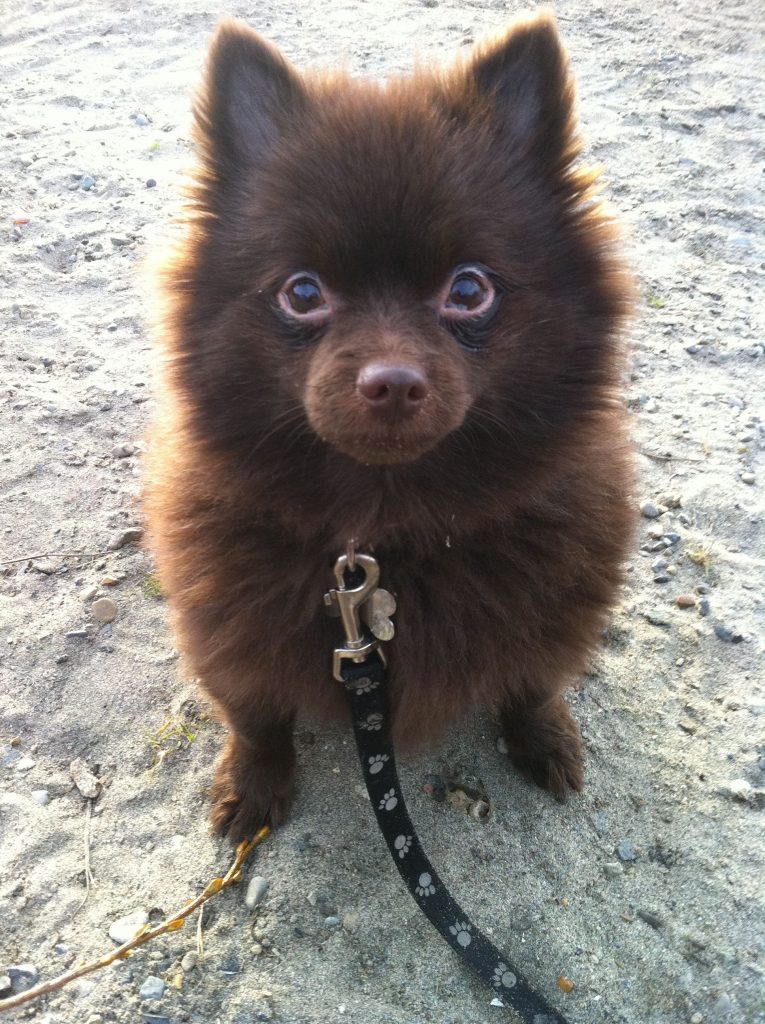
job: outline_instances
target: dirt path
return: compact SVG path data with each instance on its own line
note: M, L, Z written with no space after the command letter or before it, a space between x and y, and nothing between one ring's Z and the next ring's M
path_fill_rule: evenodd
M601 657L572 700L587 742L587 791L561 806L508 771L489 721L469 723L438 750L403 763L403 779L423 840L461 902L575 1024L670 1024L765 1021L764 847L765 753L763 488L765 484L762 181L765 160L763 14L748 2L600 5L572 0L556 7L580 80L582 114L593 155L608 167L609 192L625 216L640 289L629 396L643 471L638 499L657 505L658 519L642 518L627 589ZM43 978L110 945L106 927L124 912L173 910L225 867L229 851L207 834L204 790L221 736L179 670L147 558L123 533L137 525L142 439L152 400L146 290L138 273L145 254L167 230L188 158L189 97L217 14L237 13L278 43L299 64L344 60L358 73L377 75L409 67L414 56L445 58L510 18L504 2L342 2L326 5L114 2L22 3L6 0L0 18L0 361L0 980L10 966L30 962ZM401 887L366 806L349 734L305 725L300 732L300 795L293 816L252 865L270 887L253 913L236 891L213 905L204 922L205 951L194 967L194 926L38 1007L36 1019L54 1024L146 1021L311 1024L472 1024L512 1018L451 958ZM494 812L476 823L422 790L432 775L484 781ZM105 780L90 820L68 770L78 756ZM99 595L116 602L115 621L99 624L90 609ZM86 828L95 886L83 902ZM161 1000L144 998L150 975L167 985ZM576 983L568 997L556 985L560 974Z

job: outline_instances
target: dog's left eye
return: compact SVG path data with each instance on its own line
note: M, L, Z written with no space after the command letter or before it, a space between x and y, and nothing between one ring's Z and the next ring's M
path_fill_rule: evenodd
M329 304L325 298L319 280L312 275L301 273L293 276L285 283L278 296L279 302L283 310L292 316L304 319L319 319L327 316L330 312Z
M458 268L454 273L446 291L442 295L440 306L440 314L447 319L459 320L465 317L475 318L489 311L495 299L495 289L488 275L479 267L469 266Z

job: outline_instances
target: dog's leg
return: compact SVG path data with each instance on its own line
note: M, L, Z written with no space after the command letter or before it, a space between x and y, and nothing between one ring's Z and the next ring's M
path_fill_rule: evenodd
M251 838L264 823L274 828L282 821L289 809L294 794L295 752L293 740L294 713L279 713L237 709L222 707L224 715L231 731L217 764L211 792L212 806L210 817L213 828L218 832L227 833L234 842Z
M541 703L535 702L530 696L525 703L518 700L508 703L500 710L500 725L507 744L509 757L517 769L538 785L559 797L563 797L568 789L579 791L583 785L583 775L580 731L566 703L559 694Z

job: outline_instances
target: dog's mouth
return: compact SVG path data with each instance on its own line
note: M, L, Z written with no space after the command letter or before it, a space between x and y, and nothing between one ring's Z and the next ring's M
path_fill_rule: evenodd
M430 450L441 440L441 436L414 435L411 431L388 430L354 434L342 436L338 435L330 436L324 433L321 438L334 448L364 465L391 465L413 463Z

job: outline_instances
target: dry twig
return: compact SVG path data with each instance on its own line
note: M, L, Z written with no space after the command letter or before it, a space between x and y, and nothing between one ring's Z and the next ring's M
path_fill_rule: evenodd
M211 897L241 880L242 868L251 851L269 835L270 828L263 826L252 840L241 842L236 850L234 861L225 876L215 878L196 899L189 901L185 907L154 927L147 925L132 938L113 951L26 991L0 1001L0 1012L16 1008L61 988L79 978L94 972L130 955L132 951L164 933L175 931L182 927L186 918L197 909L202 907Z

